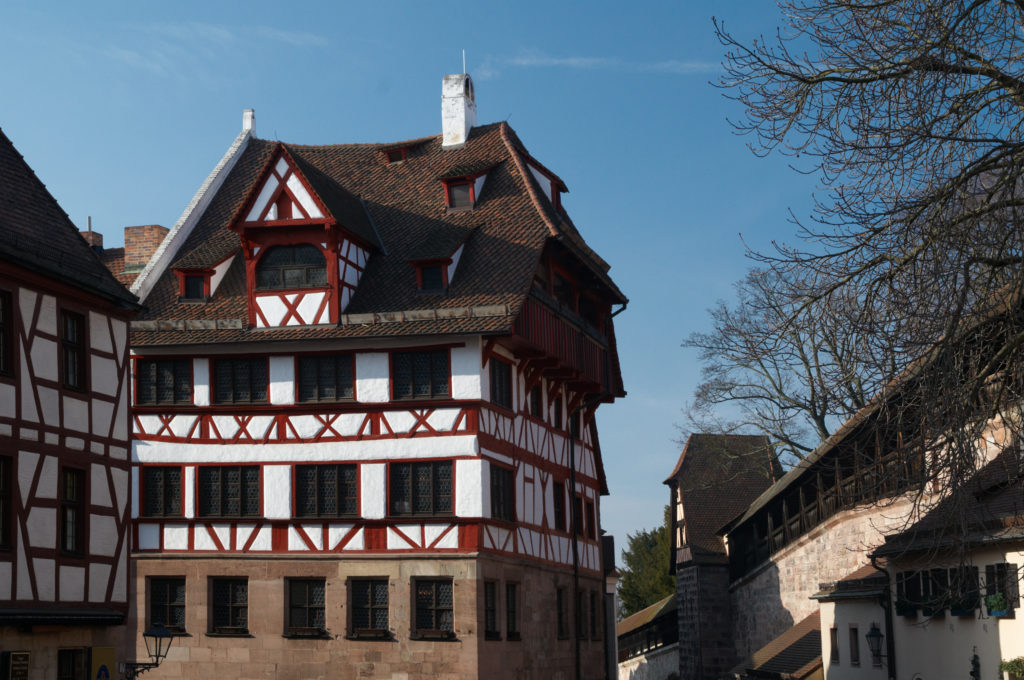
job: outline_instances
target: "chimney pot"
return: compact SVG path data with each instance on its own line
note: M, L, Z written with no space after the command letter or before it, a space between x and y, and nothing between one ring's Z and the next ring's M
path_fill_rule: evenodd
M465 143L472 128L476 123L476 113L475 94L472 80L467 73L444 75L442 86L442 127L443 131L442 148L456 148L461 146Z
M251 131L253 127L255 114L253 109L245 109L243 112L243 124L242 128L243 132L247 131Z

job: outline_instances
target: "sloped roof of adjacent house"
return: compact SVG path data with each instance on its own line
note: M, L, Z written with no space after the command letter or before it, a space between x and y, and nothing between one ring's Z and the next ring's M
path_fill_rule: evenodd
M820 620L819 612L816 611L755 652L751 657L732 670L730 674L739 677L772 678L788 678L799 680L823 677Z
M0 129L0 259L99 296L120 307L137 308L137 299L118 282L83 238L67 215L4 133Z
M251 138L217 192L146 299L147 311L141 318L155 323L135 325L132 341L136 345L152 345L471 333L508 333L531 287L533 276L544 248L558 248L573 255L591 285L601 289L615 303L627 300L608 275L608 265L588 247L568 217L553 206L528 169L529 155L506 122L474 127L464 147L441 150L441 135L398 143L307 146ZM245 274L238 235L229 229L270 162L281 152L288 154L337 223L371 248L370 259L357 289L338 325L248 330ZM174 268L210 268L232 256L236 257L216 292L206 304L180 303ZM440 178L467 166L490 168L473 210L448 211ZM419 291L412 261L449 256L461 244L463 248L457 269L446 293ZM405 160L388 164L384 150L398 147L409 148Z
M716 533L726 523L744 511L751 501L771 485L775 470L774 456L769 438L759 435L731 435L698 433L690 435L671 474L664 483L679 486L686 532L686 543L694 559L712 555L725 556L724 539Z

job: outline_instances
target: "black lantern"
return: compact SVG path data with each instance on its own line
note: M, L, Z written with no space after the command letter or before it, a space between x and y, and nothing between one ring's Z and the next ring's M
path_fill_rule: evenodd
M148 654L152 662L136 662L124 664L124 675L127 680L132 680L145 671L156 668L166 657L174 637L164 624L159 622L151 625L143 634Z
M882 658L882 643L884 636L875 623L872 623L870 630L865 635L870 652L875 659L879 659Z

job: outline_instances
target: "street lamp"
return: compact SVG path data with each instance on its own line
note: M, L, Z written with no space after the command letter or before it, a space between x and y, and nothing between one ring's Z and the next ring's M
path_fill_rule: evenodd
M882 643L884 636L875 623L872 623L870 630L865 635L869 649L873 657L874 665L881 665L881 659L883 658L882 649Z
M132 662L124 664L124 674L125 680L132 680L145 671L158 667L167 654L173 640L173 636L163 623L153 623L143 634L148 654L152 662Z

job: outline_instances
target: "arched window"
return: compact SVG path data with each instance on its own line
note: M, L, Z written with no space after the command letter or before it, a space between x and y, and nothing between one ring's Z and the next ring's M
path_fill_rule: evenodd
M278 246L268 249L257 265L257 289L263 290L305 288L326 286L327 282L325 257L320 249L310 244L289 246Z

